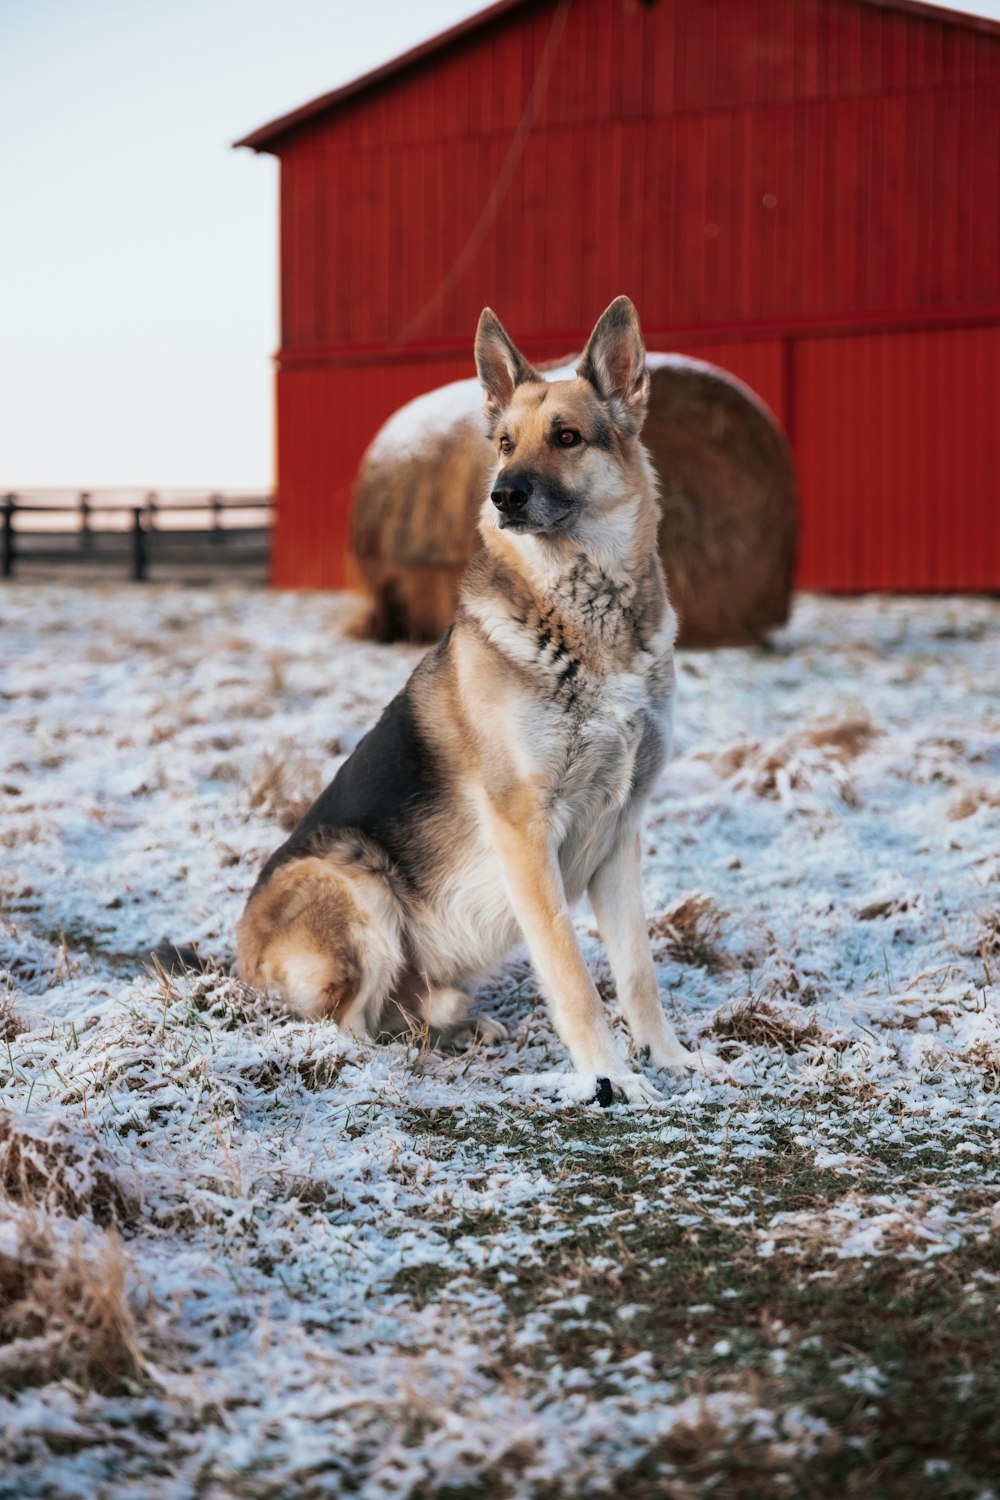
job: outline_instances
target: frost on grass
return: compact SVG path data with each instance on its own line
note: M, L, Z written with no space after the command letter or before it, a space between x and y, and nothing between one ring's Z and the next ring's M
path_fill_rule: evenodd
M721 750L705 752L707 759L730 780L734 790L750 791L757 796L792 803L805 803L816 793L832 793L850 804L857 798L855 779L851 773L852 763L871 746L879 732L866 715L857 714L845 718L835 717L824 719L803 730L768 740L744 740Z
M91 1127L52 1116L47 1118L0 1109L0 1193L9 1200L55 1207L72 1216L88 1215L101 1222L126 1222L138 1212L136 1188L127 1171L123 1171Z
M600 1109L573 1078L524 955L484 983L478 1004L508 1024L510 1040L456 1056L427 1051L417 1036L379 1048L289 1015L230 976L234 924L259 867L411 671L420 653L350 639L353 600L233 591L45 589L19 583L0 594L3 636L0 854L0 1496L386 1496L771 1495L987 1496L1000 1466L995 1326L1000 1296L1000 1006L1000 721L991 692L1000 659L1000 605L976 600L803 600L769 650L680 657L677 755L655 792L644 832L646 906L663 1003L686 1043L726 1059L726 1079L655 1077L666 1099L648 1110ZM147 960L159 941L196 942L208 971L172 978ZM601 993L614 1014L615 989L587 912L578 928Z
M288 744L279 744L276 748L266 750L252 771L247 796L248 810L274 820L286 832L293 830L323 788L321 765L317 757L307 755Z
M56 942L38 936L14 923L0 918L0 982L2 998L0 1016L0 1027L6 1029L15 1024L12 1018L12 997L15 992L38 995L43 994L68 973L70 967L67 946L61 935Z
M87 1232L47 1213L6 1212L0 1231L0 1390L70 1381L79 1386L110 1392L124 1387L145 1369L139 1325L132 1301L130 1264L121 1240L114 1232Z
M725 914L719 910L711 896L702 892L692 892L674 903L649 922L650 939L656 945L662 945L667 954L681 963L697 965L710 970L722 969L732 962L721 943L725 927Z
M711 1028L714 1035L729 1041L741 1042L753 1047L777 1047L787 1053L795 1053L808 1046L829 1044L814 1013L778 1011L774 1006L762 1000L748 999L727 1007L716 1015Z
M966 1210L948 1199L924 1195L918 1198L896 1197L875 1193L847 1195L826 1211L780 1212L770 1219L763 1230L759 1253L765 1256L780 1252L801 1255L806 1252L845 1259L859 1259L890 1255L902 1261L920 1260L954 1251L970 1238L987 1245L1000 1227L997 1204Z
M25 1024L18 1015L14 1007L14 1000L12 988L0 990L0 1044L12 1040L25 1028Z

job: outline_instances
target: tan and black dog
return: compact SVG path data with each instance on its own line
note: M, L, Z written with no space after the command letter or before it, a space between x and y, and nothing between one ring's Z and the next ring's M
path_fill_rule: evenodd
M631 1071L612 1032L574 932L570 909L586 892L594 908L635 1050L661 1068L714 1070L712 1062L683 1048L662 1012L642 902L639 822L669 748L675 681L673 654L676 620L667 598L655 540L659 513L652 467L639 437L649 397L644 345L634 304L619 296L599 319L573 379L547 383L522 356L490 309L481 315L474 349L498 471L480 519L483 547L464 579L456 620L262 871L238 926L238 967L246 982L278 992L296 1009L360 1033L390 1029L400 1012L442 1035L503 1036L498 1023L468 1015L470 989L523 937L565 1046L577 1070L606 1080L598 1094L642 1102L659 1096L643 1076Z

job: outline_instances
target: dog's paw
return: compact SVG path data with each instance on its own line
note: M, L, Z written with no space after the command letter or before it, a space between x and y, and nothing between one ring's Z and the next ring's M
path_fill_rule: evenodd
M466 1052L478 1046L493 1044L505 1040L509 1034L507 1029L503 1024L488 1016L477 1016L468 1018L467 1022L459 1026L443 1031L440 1035L440 1045L443 1050L454 1052Z
M624 1074L598 1077L594 1101L606 1108L616 1102L625 1102L635 1104L650 1104L662 1101L662 1096L657 1089L639 1074Z
M470 1028L474 1035L487 1044L506 1040L509 1036L508 1028L501 1022L492 1017L484 1015L479 1015L470 1018Z
M716 1056L700 1051L692 1051L675 1042L664 1044L647 1044L637 1049L639 1057L656 1067L674 1074L701 1073L707 1077L723 1079L729 1076L727 1067Z

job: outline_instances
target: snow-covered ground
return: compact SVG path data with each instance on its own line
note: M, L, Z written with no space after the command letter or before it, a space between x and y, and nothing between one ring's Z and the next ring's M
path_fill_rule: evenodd
M1000 1386L993 1330L1000 1305L1000 602L975 599L802 599L769 650L681 654L677 755L660 782L647 819L646 898L665 1002L684 1037L728 1059L729 1081L660 1079L662 1106L604 1111L580 1098L524 960L516 957L482 999L512 1030L508 1043L460 1056L362 1044L289 1017L227 977L234 923L259 866L411 670L419 651L362 644L347 636L353 600L226 589L42 587L15 581L0 597L0 1185L0 1496L484 1496L850 1494L987 1496L1000 1469ZM220 972L172 982L143 966L161 938L196 941ZM586 910L578 925L602 993L614 992Z

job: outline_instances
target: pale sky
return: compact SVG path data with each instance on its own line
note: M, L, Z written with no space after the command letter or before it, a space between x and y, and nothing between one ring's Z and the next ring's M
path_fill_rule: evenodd
M230 148L247 131L379 64L484 7L464 0L173 0L0 0L0 489L34 486L269 487L273 477L272 355L277 345L277 160ZM962 8L1000 18L1000 0Z

